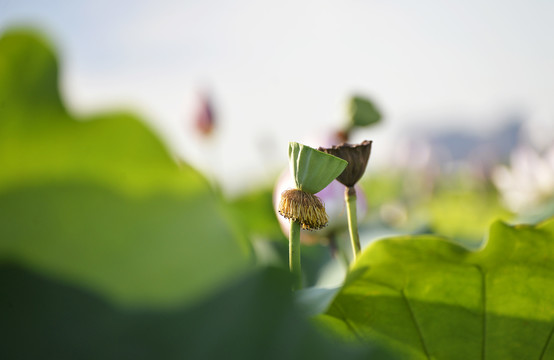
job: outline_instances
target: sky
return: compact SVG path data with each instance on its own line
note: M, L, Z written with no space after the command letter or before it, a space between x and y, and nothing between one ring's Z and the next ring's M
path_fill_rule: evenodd
M346 120L345 104L350 94L359 93L370 97L384 113L383 125L356 133L354 140L373 139L372 162L384 163L401 135L408 136L413 129L454 129L483 132L489 131L515 112L524 117L531 137L540 145L553 142L554 126L554 2L549 0L431 1L384 0L302 1L206 0L200 1L136 0L59 1L0 0L0 32L12 25L28 24L46 33L56 46L62 61L62 90L71 110L85 114L100 110L130 109L143 117L164 138L172 152L218 179L228 191L243 189L274 178L279 169L286 166L288 141L306 142L314 146ZM210 91L218 118L217 132L208 140L194 133L191 120L200 90Z

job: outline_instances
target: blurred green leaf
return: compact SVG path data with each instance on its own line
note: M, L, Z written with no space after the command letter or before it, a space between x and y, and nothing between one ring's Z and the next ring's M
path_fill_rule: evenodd
M355 336L365 339L379 340L403 352L405 358L428 359L540 359L554 358L554 344L552 340L554 322L554 219L535 226L509 226L498 221L491 227L487 246L481 250L473 252L441 238L432 236L400 237L377 241L366 250L352 268L342 289L329 308L327 315L343 322Z
M407 176L389 172L387 171L379 171L381 172L371 174L362 178L359 183L359 184L363 189L369 203L374 207L378 207L384 204L384 203L401 199L403 195L404 181Z
M372 102L368 99L362 96L356 95L351 98L349 104L349 120L350 126L355 126L362 127L371 125L380 122L382 116L380 112Z
M189 308L178 307L170 310L157 310L136 308L131 310L116 307L83 290L51 280L13 266L2 266L0 270L0 336L3 345L0 349L0 359L38 359L43 358L66 359L236 359L244 360L255 359L391 359L385 352L359 344L345 342L318 332L294 304L287 272L269 268L250 275L199 304Z
M449 191L439 191L434 197L430 198L426 206L430 214L430 226L434 233L454 238L463 245L473 248L478 248L481 244L483 239L483 235L495 219L509 220L511 216L509 212L502 207L496 194L490 192L473 190L461 190L455 191L451 190Z
M238 219L249 234L254 237L260 237L266 240L287 240L280 227L273 205L272 192L274 190L270 187L266 187L249 192L238 197L232 200L230 204L238 217Z
M159 139L135 116L117 113L78 118L65 109L59 95L57 60L49 44L38 35L22 30L7 32L0 40L0 181L0 259L9 259L88 287L119 301L137 304L169 304L191 301L212 291L218 286L242 273L252 262L249 244L230 220L224 205L202 176L187 165L177 166Z
M172 191L184 195L206 190L206 182L202 176L186 165L179 169L168 153L161 141L135 116L125 113L113 113L99 114L86 117L77 117L67 112L59 98L57 61L51 48L40 36L24 31L11 31L0 38L0 162L2 169L0 180L0 189L29 183L36 184L46 181L71 179L97 183L134 195L144 195L162 191Z

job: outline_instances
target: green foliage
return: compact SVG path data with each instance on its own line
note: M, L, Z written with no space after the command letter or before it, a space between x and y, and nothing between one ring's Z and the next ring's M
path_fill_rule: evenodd
M64 108L59 96L57 61L49 45L38 36L22 31L6 33L0 40L0 178L0 259L9 259L91 288L117 301L138 304L169 304L193 300L208 293L225 281L242 274L252 262L249 245L228 219L229 215L202 175L186 165L179 167L174 163L159 139L134 116L126 114L106 114L77 119Z
M266 240L280 240L285 241L287 240L281 229L274 210L273 204L272 193L273 189L269 187L255 190L251 192L242 195L232 200L231 205L245 231L255 237L260 237Z
M357 126L358 127L362 127L372 125L377 123L381 120L382 116L380 112L372 102L368 99L364 97L360 96L354 96L350 99L349 106L349 122L351 127Z
M0 40L0 320L0 358L201 359L209 358L380 359L389 357L366 346L378 340L396 350L405 358L466 359L484 358L495 359L554 358L554 219L535 226L509 226L497 221L491 228L486 246L475 252L433 235L391 238L373 243L352 267L342 289L309 289L291 295L287 270L255 269L251 245L244 236L284 239L272 209L270 188L226 202L210 187L204 177L186 164L176 165L160 140L134 114L110 113L79 117L67 110L58 90L58 62L50 45L38 35L21 30L7 33ZM502 212L494 198L442 189L430 203L431 227L436 231L458 237L475 239L492 218ZM290 143L291 166L299 187L314 193L322 189L346 167L344 161L296 143ZM400 192L407 204L417 208L422 184L414 186L411 179L384 177L368 182L370 207L396 200ZM317 283L322 261L331 261L328 249L321 245L303 249L307 283ZM354 97L352 104L352 121L357 127L379 121L380 115L370 102ZM315 327L352 340L347 344L317 332ZM286 259L285 242L271 242L277 255ZM326 310L311 323L305 317Z
M186 195L207 190L206 182L202 176L185 164L181 170L177 167L160 140L135 116L123 113L101 114L80 118L68 113L59 97L57 61L50 47L38 36L19 31L5 34L0 40L0 160L3 172L0 178L0 189L17 186L28 183L36 184L48 181L69 180L92 182L132 195L144 195L164 191Z
M308 146L294 142L289 142L289 160L292 177L294 178L296 188L314 194L322 190L344 171L348 163L344 160L339 158L314 149Z
M3 345L0 349L0 359L38 359L42 358L71 359L235 359L245 360L253 359L388 359L385 353L359 345L347 344L319 333L304 317L294 304L287 272L269 268L256 272L200 303L190 307L178 307L168 310L126 309L115 306L88 292L37 275L13 266L1 266L0 271L0 308L2 316L0 335Z
M552 338L554 321L554 219L535 226L509 226L498 221L492 226L486 246L479 251L473 252L436 236L400 237L377 241L366 250L352 268L343 287L329 308L327 315L343 322L355 336L367 340L379 340L402 352L405 358L462 359L545 359L554 357L554 345Z
M455 191L451 190L449 191L440 191L433 197L429 201L426 207L430 215L430 226L434 233L439 234L453 238L465 245L474 248L479 247L483 239L483 236L490 225L495 220L500 218L506 220L510 219L510 214L500 205L498 197L494 192L462 190Z
M358 183L362 187L367 195L368 201L371 201L372 206L379 206L389 201L393 201L399 199L403 194L404 185L403 181L409 176L404 176L394 173L381 171L377 174L373 173L368 176L366 176Z
M254 271L250 245L238 231L244 229L230 220L242 217L248 205L265 205L264 224L247 228L247 232L275 233L279 224L266 221L270 206L265 195L227 204L209 186L207 181L189 166L175 164L158 138L135 117L128 114L107 114L78 118L65 109L58 92L58 67L53 51L41 37L25 31L13 31L0 38L0 251L0 336L3 340L0 358L113 359L281 359L303 359L309 357L359 359L380 355L366 346L347 344L320 334L297 307L291 294L288 271L269 269Z

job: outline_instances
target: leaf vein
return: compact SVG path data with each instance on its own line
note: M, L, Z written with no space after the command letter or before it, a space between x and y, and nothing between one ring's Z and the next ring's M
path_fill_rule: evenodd
M418 323L415 317L415 315L412 309L407 297L406 297L404 289L401 289L401 294L406 304L410 314L412 320L415 326L423 348L425 354L428 359L431 359L427 348L425 343L424 338Z
M549 344L550 344L552 338L554 333L554 327L553 327L542 350L541 353L539 360L541 360L543 359Z
M345 312L341 306L337 303L334 304L335 309L339 312L342 319L342 320L360 342L364 342L364 338L355 327L348 319Z

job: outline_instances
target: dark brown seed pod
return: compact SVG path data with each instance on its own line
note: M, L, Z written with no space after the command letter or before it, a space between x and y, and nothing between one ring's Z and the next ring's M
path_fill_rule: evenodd
M323 202L315 195L298 189L290 189L284 191L281 195L279 210L280 215L292 221L298 221L301 225L303 229L312 230L317 230L326 226L328 222L328 219Z
M348 164L345 169L337 178L337 180L347 187L351 187L355 185L364 174L370 156L372 141L365 140L361 143L355 145L344 143L340 145L329 148L318 148L318 150L335 156L345 160L349 163Z

